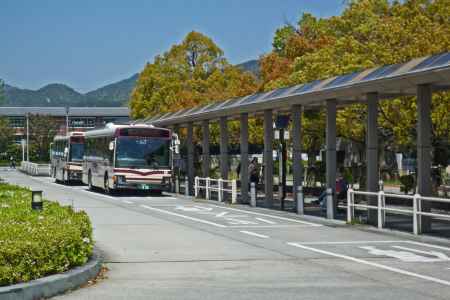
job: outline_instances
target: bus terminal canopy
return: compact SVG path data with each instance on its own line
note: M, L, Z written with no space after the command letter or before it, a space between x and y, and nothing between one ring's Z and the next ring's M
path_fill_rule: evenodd
M144 121L159 126L167 126L237 115L241 113L254 113L269 109L280 111L288 111L292 105L302 105L306 109L324 105L327 100L335 99L338 106L360 102L365 102L369 93L377 93L379 99L387 99L409 95L416 95L418 85L431 84L433 92L450 89L450 52L440 54L416 59L400 64L389 65L370 69L298 85L226 100L221 102L216 102L179 111L151 117Z

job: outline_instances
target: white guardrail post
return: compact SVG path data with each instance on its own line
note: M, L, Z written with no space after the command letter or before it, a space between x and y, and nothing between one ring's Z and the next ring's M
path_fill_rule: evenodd
M420 196L419 194L415 194L413 200L413 231L414 235L418 235L420 232L420 228L419 230L420 224L420 219L419 221L420 216L418 213L418 205L420 200Z
M378 214L378 220L377 224L379 229L382 229L383 227L383 210L384 212L383 205L383 199L384 193L383 191L379 191L377 196L378 202L377 212Z
M185 181L184 185L185 191L185 196L189 196L188 178L189 177L185 176Z
M250 198L250 203L251 207L256 207L256 187L255 182L251 182L250 186L251 186L250 190L251 200Z
M352 213L352 209L353 203L352 204L353 188L352 190L351 188L347 190L347 222L350 223L351 223L354 217Z
M210 177L206 178L206 190L205 195L206 193L206 199L209 200L210 198L210 192L211 194L210 187L210 178L208 178Z
M199 194L199 178L197 175L194 179L194 196L197 198Z
M296 210L297 214L302 215L304 214L304 198L303 187L304 186L301 185L297 186L297 200L296 204L297 204Z
M218 201L221 202L223 201L223 181L220 177L218 180Z
M237 203L237 184L236 180L232 180L231 184L232 186L231 185L232 194L232 198L231 203L233 204Z
M175 192L176 194L180 194L180 185L179 178L176 174L175 179Z

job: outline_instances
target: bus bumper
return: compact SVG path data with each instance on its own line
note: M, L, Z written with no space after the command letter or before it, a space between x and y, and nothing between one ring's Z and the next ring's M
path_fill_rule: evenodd
M162 180L147 182L149 181L130 181L132 180L122 181L117 180L114 184L114 188L117 189L141 190L146 190L150 191L154 190L159 191L169 191L170 189L170 178L166 177L163 178L165 179L160 179Z

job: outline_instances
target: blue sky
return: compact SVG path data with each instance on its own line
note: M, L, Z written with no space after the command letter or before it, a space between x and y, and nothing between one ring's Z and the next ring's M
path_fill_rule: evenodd
M173 44L179 42L191 30L199 31L209 36L225 51L225 55L231 63L238 63L255 58L271 49L271 42L275 30L287 21L295 23L303 12L310 12L317 16L326 17L340 14L343 8L343 0L174 0L74 0L70 1L52 0L0 0L0 28L1 32L0 53L0 77L9 84L24 88L37 89L48 83L65 83L79 91L84 92L128 77L142 69L146 62L152 61L154 56L166 50Z

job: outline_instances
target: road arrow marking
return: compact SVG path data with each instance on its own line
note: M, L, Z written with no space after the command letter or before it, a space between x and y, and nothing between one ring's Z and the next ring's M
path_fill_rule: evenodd
M361 246L358 248L362 249L367 250L370 254L378 256L386 256L396 258L402 261L407 262L432 262L447 261L450 259L444 254L439 252L433 251L428 252L410 248L398 246L391 246L394 248L408 251L401 251L391 250L379 249L373 246ZM415 253L425 254L438 257L439 258L432 258L419 255Z
M447 255L441 252L433 251L425 251L411 248L400 246L391 246L394 248L410 251L414 252L428 255L437 257L437 259L432 259L432 261L449 261L450 259Z

